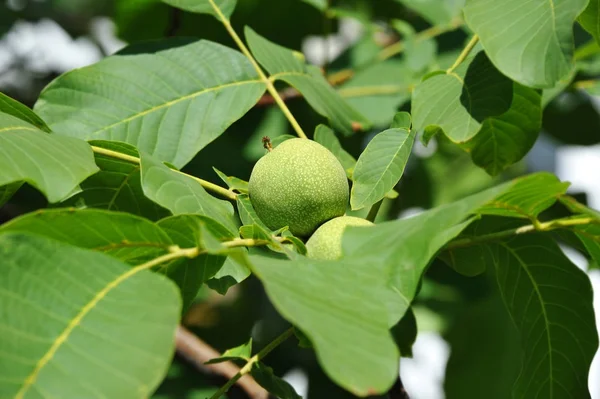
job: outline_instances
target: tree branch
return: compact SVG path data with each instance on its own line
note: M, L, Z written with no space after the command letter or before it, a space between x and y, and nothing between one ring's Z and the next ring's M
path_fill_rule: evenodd
M204 364L209 360L219 357L220 353L213 348L183 326L179 326L176 333L176 347L177 353L186 359L202 372L216 374L224 377L229 380L233 378L240 372L240 368L230 361L213 364ZM249 398L254 399L267 399L269 395L267 391L263 388L249 375L245 375L237 380L237 385L246 392Z
M591 217L587 218L568 218L558 219L547 222L540 223L540 222L516 228L483 235L452 240L446 245L445 249L452 249L471 246L487 242L499 240L516 235L526 234L534 232L546 232L562 228L568 228L573 226L599 223L597 219Z

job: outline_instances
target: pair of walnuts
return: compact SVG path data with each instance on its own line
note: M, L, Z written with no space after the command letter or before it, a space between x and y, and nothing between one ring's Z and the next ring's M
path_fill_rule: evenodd
M257 214L266 226L274 230L287 226L292 234L301 237L310 237L306 244L308 257L319 259L337 259L342 256L341 241L342 235L346 226L360 226L373 225L368 221L357 217L345 216L349 197L349 186L345 171L335 156L327 149L318 143L307 139L294 138L285 141L262 157L254 166L249 182L249 196Z

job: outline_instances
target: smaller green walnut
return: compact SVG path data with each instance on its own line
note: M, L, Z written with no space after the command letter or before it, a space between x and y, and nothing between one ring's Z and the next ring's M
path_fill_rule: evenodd
M372 226L374 223L361 218L349 216L340 216L325 223L319 227L306 243L307 255L309 258L326 260L335 260L341 258L342 254L342 237L344 230L347 226Z

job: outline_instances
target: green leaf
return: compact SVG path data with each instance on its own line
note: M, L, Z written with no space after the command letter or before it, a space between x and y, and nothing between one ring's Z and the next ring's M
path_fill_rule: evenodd
M467 217L489 201L510 190L511 182L487 190L459 201L432 209L411 218L381 223L368 228L347 227L343 235L342 243L344 258L360 261L361 257L370 256L375 258L369 258L369 266L372 272L385 277L396 292L396 301L387 304L391 325L396 324L406 312L415 296L422 275L431 260L446 243L457 236L472 221Z
M45 237L72 245L105 253L129 264L139 264L166 253L169 246L173 245L172 240L158 227L150 221L130 214L96 209L87 209L79 210L71 208L46 209L23 215L0 226L0 232L20 232L41 235Z
M277 398L284 399L302 399L302 397L298 395L292 386L287 382L274 374L273 369L258 361L251 369L251 374L259 385L260 385Z
M14 182L16 183L11 183L7 185L0 187L0 207L10 200L13 195L17 192L22 185L22 182Z
M479 209L478 213L482 214L532 219L537 217L540 213L554 204L566 191L570 184L561 182L557 177L549 173L543 172L522 177L514 180L513 185L510 191L500 196Z
M40 237L17 234L2 234L0 238L0 253L2 274L5 278L0 279L0 312L4 315L0 323L3 333L0 343L0 391L4 397L36 398L41 396L52 397L148 397L163 379L173 356L175 331L179 321L181 302L175 285L163 277L142 268L134 268L106 255L84 250Z
M503 299L520 334L524 356L522 369L513 391L513 398L562 397L589 398L587 379L592 358L598 347L598 339L593 308L592 287L587 275L568 260L552 239L539 235L515 236L508 241L490 245L496 277Z
M0 186L17 182L24 181L32 185L44 193L50 203L56 203L71 193L82 180L98 171L93 158L93 154L88 144L81 140L49 134L20 119L7 114L0 113Z
M492 176L497 175L505 169L519 161L526 155L536 142L541 125L541 114L540 93L518 84L514 84L513 100L510 109L499 117L487 119L476 136L464 146L470 152L474 163L483 168Z
M352 209L355 210L370 206L383 198L399 181L402 176L414 143L415 134L403 129L389 129L376 135L369 143L364 151L360 156L353 171L353 182L350 201Z
M251 273L249 269L244 265L234 260L230 257L227 257L222 267L212 278L207 281L208 286L222 295L226 294L229 288L245 280ZM247 253L247 249L243 248L236 248L235 251Z
M233 232L237 230L237 223L234 217L233 207L229 202L215 198L206 192L200 184L192 178L169 168L149 155L141 153L141 175L143 191L148 198L171 211L174 215L185 214L195 214L209 216Z
M125 143L104 141L90 141L91 145L136 158L138 162L133 162L98 153L94 153L96 163L101 171L91 176L80 184L81 191L68 199L63 205L71 205L80 208L89 207L126 212L147 218L155 221L169 215L168 211L146 197L142 189L140 173L139 155L135 147Z
M232 360L236 360L239 359L249 361L252 353L252 337L249 341L241 345L227 350L220 356L209 360L204 364L214 364Z
M396 0L415 11L425 18L429 22L433 25L442 25L449 24L452 20L460 15L465 4L465 0L456 0L452 1L444 0Z
M72 71L58 78L45 88L34 108L57 133L88 139L98 139L126 142L162 161L167 161L180 168L254 106L265 90L265 86L248 60L238 52L216 43L202 40L178 47L148 53L110 56L94 65Z
M451 141L460 144L472 154L473 161L491 174L496 174L522 158L532 147L540 131L542 114L540 93L513 82L496 70L483 52L479 52L460 65L454 73L443 73L432 76L417 86L413 93L412 113L414 128L420 131L437 128L441 128Z
M451 348L444 380L444 389L447 399L504 399L511 398L512 387L518 375L521 359L521 350L518 334L513 322L508 314L497 290L482 300L461 303L458 317L445 335ZM476 280L474 284L481 284L482 280Z
M195 299L202 284L217 274L225 262L225 256L204 253L192 259L181 259L175 260L164 266L167 275L181 287L181 294L184 300L184 310ZM205 247L206 243L203 234L203 228L207 229L212 235L221 241L233 240L234 236L225 228L210 218L198 215L177 215L160 220L157 224L170 238L174 243L182 248Z
M8 114L20 119L34 126L43 131L50 133L50 129L42 119L29 108L23 104L0 92L0 112Z
M329 0L300 0L306 3L311 5L321 11L325 11L328 7L329 6L328 1Z
M271 231L259 218L254 209L248 195L243 194L236 197L236 202L239 215L243 225L257 225L269 233Z
M314 136L314 140L328 149L338 160L346 171L348 178L353 177L351 172L355 166L357 161L354 157L343 149L333 130L323 124L317 126Z
M392 122L391 128L402 128L408 130L410 130L412 125L412 118L410 114L407 112L404 111L396 113Z
M517 82L529 87L548 88L552 87L570 73L574 65L573 58L574 47L573 40L573 23L586 6L589 0L505 0L501 2L494 0L468 0L464 10L465 19L468 25L479 37L484 49L496 67L504 74Z
M378 62L357 71L352 79L338 87L338 92L346 101L369 119L376 127L387 127L400 106L409 101L411 88L418 80L413 71L401 60L387 60L383 62Z
M391 332L400 351L401 356L404 357L412 358L412 349L417 337L418 331L416 318L412 308L409 308L400 321L392 327Z
M320 114L328 118L334 128L348 135L353 133L353 124L360 126L362 130L368 129L370 125L369 121L345 101L329 84L316 67L306 65L304 59L291 50L273 43L262 37L246 26L245 33L248 44L254 56L269 73L272 79L283 80L301 92L311 106Z
M292 261L279 260L257 255L249 257L253 270L262 281L269 298L280 313L308 336L316 351L319 362L332 380L351 392L363 396L369 394L385 392L393 383L397 375L399 353L389 333L389 319L386 309L380 304L389 302L391 292L379 273L374 273L369 264L346 259L341 261L317 261L302 257Z
M599 44L600 42L600 0L589 0L589 4L581 15L580 14L578 20L582 27L590 33Z
M227 19L230 18L236 6L237 0L162 0L163 2L180 9L195 13L210 14L220 19L220 13Z
M228 176L214 167L212 168L217 174L227 185L230 189L238 191L239 193L243 193L248 194L248 182L233 176Z

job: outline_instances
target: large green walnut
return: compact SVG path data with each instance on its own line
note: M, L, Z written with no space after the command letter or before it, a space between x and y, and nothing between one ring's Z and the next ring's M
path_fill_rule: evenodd
M344 231L347 226L370 226L374 223L361 218L349 216L341 216L331 220L319 227L306 243L307 252L307 256L314 259L333 260L341 258L342 254L342 236Z
M274 230L288 225L291 232L297 236L308 236L320 225L328 220L344 214L347 206L349 195L349 187L345 171L335 156L323 146L311 140L295 138L283 142L259 160L254 167L249 182L249 196L257 215L268 227Z

